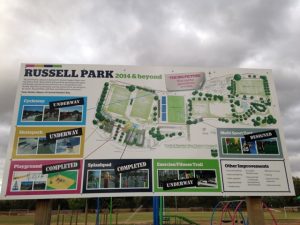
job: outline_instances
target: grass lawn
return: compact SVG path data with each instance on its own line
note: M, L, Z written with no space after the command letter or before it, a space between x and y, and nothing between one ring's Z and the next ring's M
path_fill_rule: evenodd
M136 97L133 104L131 114L130 116L135 117L137 117L146 120L149 118L149 114L150 114L154 98L154 95L148 92L142 90L138 90Z
M167 100L168 108L168 122L175 123L185 123L185 114L184 101L184 97L182 96L168 96L168 102Z
M124 224L152 224L153 219L153 215L152 211L150 212L121 212L117 214L115 213L112 214L112 224L116 224L117 221L119 225ZM183 216L202 225L210 225L210 221L212 213L211 211L198 211L174 212L174 208L172 212L165 208L165 215L174 215ZM15 216L0 215L0 225L7 225L11 224L16 225L29 225L33 224L34 220L34 215L19 216ZM287 217L286 219L282 208L277 212L273 212L275 217L279 223L287 225L289 224L294 225L299 224L300 218L300 212L287 213ZM63 215L60 215L59 224L62 224L62 216L64 219L64 224L70 224L71 218L71 214L67 214ZM96 214L88 214L88 225L94 225L96 220ZM109 212L106 216L102 212L100 216L101 224L105 224L103 219L107 218L107 224L110 224L110 217ZM266 212L264 213L265 221L266 225L272 224L270 213ZM78 216L78 225L83 225L85 220L85 216L82 212ZM51 219L51 225L56 225L57 221L57 215L53 215ZM219 222L220 218L221 212L217 212L214 218L215 218L214 222ZM75 225L75 212L71 223ZM243 212L243 214L246 218L247 213ZM173 225L174 219L170 218Z
M246 95L256 95L265 96L265 93L262 79L243 79L239 81L236 81L236 90L237 94Z
M112 95L109 103L108 110L109 111L124 116L128 105L131 93L125 87L117 86L112 86Z

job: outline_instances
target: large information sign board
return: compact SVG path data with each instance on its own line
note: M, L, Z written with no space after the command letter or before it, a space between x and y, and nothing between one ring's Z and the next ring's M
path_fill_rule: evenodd
M21 64L20 79L17 93L6 167L2 187L2 197L6 199L22 199L111 196L196 195L225 196L260 196L293 195L294 191L280 119L278 103L270 70L258 69L227 69L187 67L152 67L85 65L53 65Z

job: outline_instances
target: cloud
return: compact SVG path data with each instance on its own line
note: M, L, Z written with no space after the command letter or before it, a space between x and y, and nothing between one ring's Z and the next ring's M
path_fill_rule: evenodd
M300 154L296 154L298 155L295 155L291 157L289 157L289 162L291 167L292 175L300 178L300 167L299 163L300 159Z
M6 157L8 143L10 131L10 125L6 124L0 124L0 128L1 140L3 141L0 141L0 159L2 159Z
M2 179L4 171L5 160L4 159L0 159L0 176ZM1 178L0 181L0 191L1 193L2 186L2 182L3 182Z
M196 1L190 1L185 4L179 1L176 1L159 10L154 7L154 9L137 14L137 19L141 21L143 25L136 35L133 43L137 48L137 63L140 64L187 65L218 66L239 66L243 62L265 50L278 40L283 39L289 14L289 9L293 6L292 1L277 1L274 4L269 1L251 1L246 3L237 1L216 2Z
M298 153L300 125L299 111L300 103L299 93L300 81L300 51L299 44L300 28L299 24L300 14L300 2L289 0L239 1L235 0L223 1L208 1L202 0L178 1L135 1L131 0L117 1L100 0L83 2L78 0L70 1L66 0L40 1L29 0L23 1L10 1L0 0L0 79L0 132L1 136L0 145L0 159L5 155L17 85L20 62L63 63L73 63L160 65L215 67L234 67L267 68L273 69L274 80L276 85L288 150L293 171L299 173L300 169L296 161L300 158Z

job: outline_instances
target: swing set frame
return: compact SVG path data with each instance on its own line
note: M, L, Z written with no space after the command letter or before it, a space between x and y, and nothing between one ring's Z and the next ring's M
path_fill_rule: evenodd
M243 215L243 212L242 207L246 205L246 201L244 200L233 200L231 201L222 201L218 202L216 206L213 209L213 211L211 217L211 221L210 225L216 225L214 224L213 224L217 210L221 208L221 215L220 220L216 224L220 225L231 223L233 225L237 225L238 222L245 225L249 225L248 220L248 218ZM263 201L262 206L263 204L263 209L265 209L268 211L272 218L273 222L274 225L278 225L278 224L272 212ZM240 221L238 220L238 216L240 217ZM227 217L226 219L226 215L228 215Z

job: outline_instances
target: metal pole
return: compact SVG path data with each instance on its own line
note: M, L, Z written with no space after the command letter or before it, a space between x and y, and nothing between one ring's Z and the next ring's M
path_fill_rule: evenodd
M100 198L97 198L97 203L96 218L96 225L99 225L100 217L100 209L101 211L100 206Z
M284 210L285 218L287 218L286 208L284 206Z
M77 209L76 214L76 216L75 225L79 224L78 223L78 213L79 213Z
M73 213L74 213L72 209L72 211L70 221L70 225L72 225L73 217Z
M85 225L87 225L88 213L88 199L86 199L85 206Z
M112 225L112 197L110 197L110 225Z
M163 198L164 197L160 196L159 205L159 213L160 217L159 215L160 221L160 225L163 225Z
M118 211L116 211L116 225L118 225Z
M159 225L159 197L157 196L153 196L153 225Z
M105 225L109 224L108 223L108 211L106 211L105 214Z
M60 210L60 204L58 204L58 208L57 217L57 223L56 224L58 225L59 224Z

